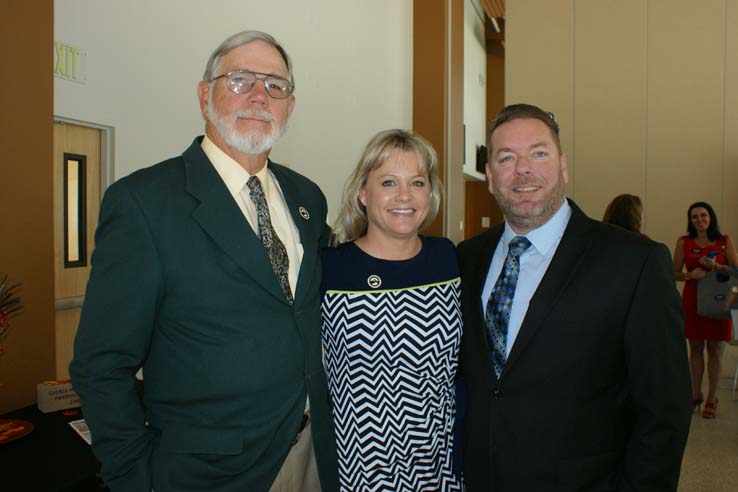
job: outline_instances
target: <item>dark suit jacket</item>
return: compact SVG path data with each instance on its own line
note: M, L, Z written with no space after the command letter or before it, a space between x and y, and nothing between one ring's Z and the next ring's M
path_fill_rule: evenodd
M690 387L682 313L669 254L665 246L619 228L589 219L571 200L572 215L557 250L532 299L499 381L493 376L480 296L492 257L504 228L502 224L459 245L462 281L463 338L460 360L468 391L466 424L465 477L469 492L490 491L675 491L690 421Z
M313 438L323 490L337 490L337 467L334 435L321 353L319 297L320 273L318 250L327 238L325 197L315 184L295 172L274 163L269 164L283 192L304 250L293 307L287 303L262 245L201 148L199 138L180 156L122 178L108 189L103 200L89 280L70 373L93 436L93 449L102 464L103 477L111 489L140 492L149 490L268 491L300 426L307 394L311 405ZM143 366L145 414L135 394L134 373ZM309 219L299 215L300 206L309 211Z

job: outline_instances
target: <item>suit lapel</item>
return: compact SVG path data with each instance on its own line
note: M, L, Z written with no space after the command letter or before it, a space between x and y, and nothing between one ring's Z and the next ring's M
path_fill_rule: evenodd
M479 248L471 253L474 260L469 269L465 272L464 282L469 282L469 287L468 292L479 293L472 298L473 308L473 312L480 313L481 318L481 329L477 331L481 336L481 340L477 340L477 346L485 348L485 353L488 354L490 349L485 318L486 301L480 298L489 270L493 255L495 250L504 230L504 222L489 230L482 239Z
M266 251L240 210L220 177L200 147L199 137L183 154L185 165L186 189L201 203L193 212L193 217L220 248L228 255L266 290L275 297L287 303L271 266Z
M550 264L529 304L526 314L503 370L501 378L507 373L520 357L525 348L541 325L564 291L571 280L576 274L586 253L591 246L591 239L588 234L590 219L576 205L573 201L568 200L573 212L569 222Z
M278 182L281 189L290 215L299 232L299 239L303 249L303 255L298 276L295 297L295 307L300 305L314 278L313 272L318 258L318 245L319 239L316 234L320 227L315 227L313 223L321 218L320 210L310 210L309 203L305 198L301 188L295 182L283 166L270 161L270 168Z

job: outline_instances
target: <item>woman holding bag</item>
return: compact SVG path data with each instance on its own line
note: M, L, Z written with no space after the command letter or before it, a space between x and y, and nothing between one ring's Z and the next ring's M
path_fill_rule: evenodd
M705 404L701 414L703 418L715 418L717 407L717 386L721 370L725 341L731 338L731 321L703 317L697 314L697 282L705 276L707 271L726 271L725 265L738 266L738 254L732 240L720 232L716 215L712 207L704 202L696 202L689 207L687 214L687 235L679 238L675 246L673 262L677 280L686 282L682 293L682 302L685 319L685 333L689 343L693 394L692 406L697 410L704 400ZM701 390L703 373L705 365L703 352L706 346L708 355L707 369L708 377L708 391L706 402Z

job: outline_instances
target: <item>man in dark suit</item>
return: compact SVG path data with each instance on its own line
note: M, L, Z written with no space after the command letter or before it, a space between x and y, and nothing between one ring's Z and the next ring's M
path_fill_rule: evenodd
M490 190L503 212L505 223L459 245L462 279L462 304L464 327L461 355L462 370L469 391L466 417L465 478L469 492L622 491L675 491L690 421L690 387L681 307L667 247L636 234L588 218L574 202L563 197L568 171L553 116L532 105L520 104L506 107L492 124L489 141L490 157L486 170Z
M335 439L321 352L319 298L319 247L327 241L326 199L314 182L267 159L271 148L283 133L294 104L292 69L286 52L271 36L254 30L231 35L211 56L197 91L206 130L182 155L139 171L111 185L103 200L91 273L70 372L92 434L94 451L101 462L103 478L112 491L197 491L338 490ZM145 383L142 403L138 398L134 375L141 367Z

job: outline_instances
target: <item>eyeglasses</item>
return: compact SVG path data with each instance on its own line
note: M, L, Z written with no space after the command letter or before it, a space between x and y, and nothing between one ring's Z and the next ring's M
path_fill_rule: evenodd
M252 90L257 80L263 81L265 90L269 96L275 99L286 99L294 92L294 86L289 80L269 74L254 72L244 69L238 69L220 75L210 79L211 82L224 77L226 78L226 85L228 89L237 94L245 94Z

